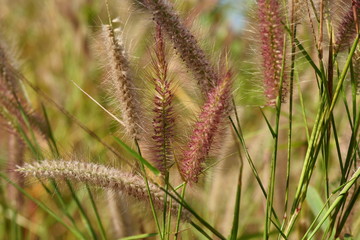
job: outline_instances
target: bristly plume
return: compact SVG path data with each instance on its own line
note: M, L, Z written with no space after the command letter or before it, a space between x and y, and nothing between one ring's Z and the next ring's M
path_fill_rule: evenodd
M187 68L193 72L197 80L204 97L206 97L209 91L216 83L218 79L218 75L214 70L202 49L200 48L196 39L184 25L180 20L178 15L176 14L167 0L136 0L145 6L153 15L154 19L158 25L160 25L169 37L180 56L185 63Z
M213 143L214 139L225 120L229 112L231 95L232 77L230 71L218 82L217 86L210 91L196 123L188 144L184 152L183 157L178 163L179 171L185 182L197 182L199 176L202 172L206 158L207 158Z
M267 105L274 106L279 90L279 86L282 68L282 60L284 56L283 52L284 34L284 30L280 11L281 7L278 0L258 0L259 29L259 31L261 42L261 53L263 60L264 89L267 100ZM282 101L284 101L285 91L283 91ZM283 83L283 90L285 90L286 83Z
M23 166L18 166L17 171L24 174L26 176L32 176L44 179L58 179L56 180L68 179L77 182L86 183L92 186L100 187L113 190L135 198L141 201L147 201L148 199L147 187L142 177L132 174L123 172L117 169L97 164L74 161L67 161L59 160L47 161L45 160L40 162L36 162L31 164L27 163ZM152 195L154 204L158 209L162 210L164 205L164 192L156 185L150 182L149 183L149 188ZM177 213L178 209L178 205L176 204L169 205L170 201L168 199L168 206L171 206L172 213ZM185 213L183 217L185 218L189 215Z
M153 153L153 160L157 167L164 175L168 170L169 166L173 160L173 151L171 145L174 129L174 121L172 101L174 96L171 87L171 82L168 76L168 64L166 60L165 47L165 43L162 34L161 26L157 25L156 27L155 42L155 52L156 56L153 61L155 76L153 80L155 86L154 109L153 125L154 131L152 138L154 141L154 146L152 147Z
M350 5L348 10L347 11L344 15L337 30L336 39L336 52L339 52L344 50L351 45L356 35L356 25L354 15L353 7ZM360 0L353 0L353 6L354 6L356 10L356 14L359 15L360 11Z
M6 44L0 40L0 108L0 117L4 118L10 125L14 122L8 118L10 116L23 126L26 126L24 116L26 116L27 120L31 125L35 131L39 133L44 138L48 136L48 130L45 123L44 119L37 114L35 112L30 106L24 97L24 95L20 87L20 79L23 77L19 71L18 73L17 67L13 58L9 52L8 54L8 48ZM15 130L14 126L9 126ZM12 132L16 134L16 130Z
M111 25L102 25L102 42L107 59L106 65L108 72L108 82L112 84L119 107L121 111L126 133L133 139L139 139L140 128L139 117L137 107L135 103L136 99L134 90L134 84L129 72L129 64L119 31L119 28L113 29Z

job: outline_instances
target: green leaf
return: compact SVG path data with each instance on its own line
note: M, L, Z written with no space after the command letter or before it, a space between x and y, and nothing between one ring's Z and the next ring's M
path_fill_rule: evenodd
M117 143L121 146L134 157L138 160L145 166L154 174L157 176L161 175L160 174L160 171L155 167L152 165L140 155L129 147L129 146L122 141L118 138L115 136L113 136L113 137Z
M306 200L314 216L317 216L323 209L323 207L325 204L322 200L319 194L315 188L311 186L309 186L306 198ZM324 232L327 228L329 224L328 218L322 226L322 230L323 228ZM324 217L325 212L323 211L318 219L318 221Z
M159 234L157 233L150 233L146 234L142 234L128 237L118 239L121 240L130 240L141 239L151 237L157 236Z

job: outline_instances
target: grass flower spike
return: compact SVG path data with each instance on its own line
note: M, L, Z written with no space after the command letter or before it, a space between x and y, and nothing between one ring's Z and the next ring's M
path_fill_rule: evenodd
M109 71L108 76L108 82L112 85L115 90L115 94L118 101L119 107L122 114L122 118L124 122L125 130L127 134L134 139L138 139L139 129L139 120L135 102L136 98L135 97L134 88L132 80L129 74L129 64L127 59L125 50L120 35L119 37L118 29L113 29L111 25L102 25L102 37L104 49L107 59L106 63Z
M180 20L178 15L174 12L170 3L166 0L137 0L140 2L147 8L150 10L157 24L161 26L170 38L180 56L185 63L187 68L193 72L197 80L203 95L206 96L208 92L217 81L218 77L202 49L198 46L198 42L195 38Z
M152 137L154 141L154 146L152 147L154 160L158 169L164 174L167 172L169 164L173 161L173 153L171 145L171 140L173 137L174 120L172 103L173 97L171 86L171 81L169 81L167 72L168 66L165 56L165 43L162 34L161 27L157 25L155 38L156 42L156 47L155 49L156 57L153 61L155 70L155 77L153 80L155 87L156 94L154 98L154 112L153 123L154 133Z
M181 176L187 182L197 182L199 176L202 172L204 163L208 155L216 135L222 124L226 118L229 111L229 106L231 95L231 91L232 81L230 72L228 72L219 82L217 86L210 92L206 101L202 108L201 112L196 123L188 144L187 148L184 153L183 159L178 163Z
M356 27L353 8L350 6L343 17L337 30L336 39L336 50L337 52L345 50L345 49L351 45L356 35ZM360 10L360 1L358 0L353 0L353 6L354 6L356 10L356 14L358 14L359 16Z
M148 200L148 195L145 183L142 177L132 174L122 172L116 169L92 163L87 163L75 161L47 161L45 160L41 162L36 162L31 164L27 163L23 166L17 168L18 172L22 173L26 176L32 176L45 179L68 179L73 181L113 190L135 198L144 202ZM164 194L158 186L149 182L149 188L153 198L154 204L158 209L162 209L164 204ZM175 203L171 207L172 212L177 213L178 207Z
M284 30L283 26L281 22L282 21L279 8L281 8L280 4L278 0L258 0L259 29L260 36L261 42L261 54L263 58L263 65L264 85L265 95L267 99L267 105L274 106L279 90L280 77L282 68L283 50L283 42ZM284 94L281 98L284 99Z

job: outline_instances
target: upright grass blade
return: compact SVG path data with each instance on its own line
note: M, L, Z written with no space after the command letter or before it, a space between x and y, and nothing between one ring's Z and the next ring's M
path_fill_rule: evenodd
M130 154L134 157L142 164L148 168L151 172L157 176L160 176L161 173L160 172L157 168L151 165L151 163L150 163L139 154L133 150L126 144L118 138L115 136L113 136L114 140L121 146Z
M156 226L160 235L160 238L163 240L164 238L157 215L153 201L152 193L151 193L147 176L145 169L145 165L144 162L148 162L146 160L142 158L141 150L138 142L135 138L134 140L138 151L139 160L142 159L144 160L142 161L140 161L140 167L143 174L143 177L145 182L148 195L151 208L154 220L155 220ZM151 166L150 163L148 163L150 167L155 168L153 169L157 170L156 168ZM129 148L126 150L130 151L128 150L132 151L133 150ZM136 154L137 153L133 151L134 157ZM128 146L124 144L124 148ZM120 141L119 143L121 144L121 140L118 141ZM160 174L160 170L159 173L157 174Z
M232 230L231 231L230 239L233 240L237 239L239 222L240 210L241 195L242 189L243 166L243 159L241 151L237 137L233 134L232 134L236 145L240 160L239 165L239 169L237 185L237 189L235 203L233 218ZM232 102L234 109L235 116L238 127L240 127L240 122L234 98L232 98Z
M93 227L88 216L87 215L84 208L83 208L81 203L78 198L72 186L72 185L69 180L66 180L67 185L69 189L71 192L72 196L74 199L80 211L80 212L84 219L86 224L86 226L91 235L94 240L98 239L94 229L93 228Z
M204 231L205 230L200 227L200 226L193 222L190 222L191 225L197 230L206 238L210 240L214 239L208 234Z
M261 113L263 117L266 122L267 126L270 131L273 138L276 138L276 134L268 119L261 108L259 108Z
M86 185L86 187L90 200L91 204L95 214L98 226L99 226L102 239L105 240L107 239L105 230L100 216L95 202L93 196L89 187L87 183Z
M302 53L308 62L314 70L318 76L321 76L321 72L320 70L314 62L311 57L303 46L299 40L295 37L294 40L301 53ZM285 28L290 36L292 34L290 30L286 25Z
M347 220L347 219L352 211L359 198L360 194L360 187L357 187L357 189L353 196L352 197L349 203L347 208L344 212L343 216L340 219L338 223L338 225L336 229L336 232L339 233L341 232Z
M177 219L175 233L174 240L177 240L179 235L180 227L180 223L182 211L183 205L181 204L180 203ZM186 184L185 182L182 188L181 196L180 197L180 202L183 198L184 199L185 194L186 190ZM175 190L176 192L176 189Z
M259 175L247 149L245 141L243 137L242 132L241 134L235 125L234 122L230 116L229 118L231 123L234 130L242 145L245 152L245 155L256 179L262 191L262 192L266 199L267 198L267 194L265 189L263 185ZM273 208L272 211L272 213L275 219L271 219L271 221L274 225L279 231L282 236L285 237L284 233L281 230L279 218L277 217L276 213Z
M126 237L118 239L119 240L131 240L144 239L158 236L158 233L149 233L145 234L141 234L134 236Z
M317 217L322 218L324 214L320 213L327 207L323 208L323 206L327 206L327 204L324 204L317 190L314 188L310 186L308 190L306 200L311 210L315 216L320 215ZM329 225L329 221L327 221L325 225L321 226L324 231ZM331 201L327 201L328 205L330 202ZM329 195L328 200L330 197Z
M303 202L312 173L317 157L319 151L321 146L321 142L328 122L334 109L336 103L340 94L343 83L345 80L351 61L351 60L359 41L359 34L355 40L348 56L344 67L339 78L336 89L334 93L333 98L330 105L324 107L324 109L320 106L317 119L312 133L307 151L304 162L303 167L298 185L293 204L291 213L291 217L286 229L285 234L288 236L298 216L302 202ZM321 101L325 103L325 99Z
M311 229L309 228L308 232L304 235L302 239L312 239L315 234L330 215L333 210L338 206L345 197L347 193L350 189L355 183L360 176L360 168L358 168L351 178L345 185L344 187L341 191L338 196L331 205L319 222L311 233L310 235L310 231Z
M0 173L0 177L7 181L28 198L35 203L42 209L55 219L57 221L60 223L72 233L76 236L77 239L86 239L81 232L70 226L66 223L55 213L49 208L46 205L39 201L34 198L29 194L22 188L15 183L13 182L9 179L1 172Z
M283 57L282 62L278 95L276 103L276 116L274 144L273 152L271 160L270 169L270 177L268 189L268 196L266 199L266 210L265 223L264 238L265 240L269 239L270 228L271 216L273 211L273 201L275 188L276 172L277 160L278 144L279 136L280 116L282 104L281 97L282 99L283 93L282 95L284 81L285 63L285 58ZM284 57L286 52L286 36L284 36L283 55Z
M240 211L240 204L242 185L242 174L243 166L241 163L239 169L239 173L237 184L237 189L235 202L234 215L233 220L231 233L230 238L230 240L236 240L237 238L239 221Z
M166 192L168 195L169 196L178 203L191 213L201 224L209 230L218 238L222 240L226 240L226 238L219 232L213 227L205 220L193 210L190 206L176 191L173 186L169 184L170 189L174 192L172 193L168 191L162 187L160 187L162 191ZM192 222L194 221L190 221L190 225Z

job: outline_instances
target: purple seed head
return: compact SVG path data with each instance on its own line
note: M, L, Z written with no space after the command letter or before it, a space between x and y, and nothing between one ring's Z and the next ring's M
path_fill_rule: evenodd
M151 12L156 23L161 26L172 42L177 51L189 70L191 70L197 80L204 97L206 97L210 89L214 86L218 79L218 75L214 70L207 58L203 50L200 48L196 39L181 21L178 15L174 11L168 0L136 0L142 4Z
M209 93L205 103L204 104L193 131L186 149L181 160L178 164L180 173L185 182L197 182L199 176L202 172L203 166L211 148L215 137L224 122L229 111L232 81L230 72L228 72Z
M336 39L335 43L337 48L336 51L342 51L349 47L353 40L354 40L356 33L356 28L354 16L354 12L352 7L350 7L344 15L337 30ZM358 14L359 16L360 10L360 0L354 0L353 3L356 9L356 14Z
M171 82L167 75L168 65L165 56L165 46L161 28L158 24L157 26L155 40L156 41L155 50L156 57L154 60L155 77L153 80L155 88L154 107L153 111L154 115L152 124L154 131L152 138L154 142L154 146L152 147L153 153L153 160L160 171L164 174L168 171L168 168L173 159L173 153L171 145L171 141L173 137L174 121L172 102L173 98L173 94L171 86Z
M284 29L282 23L282 19L280 11L281 6L278 0L258 0L259 29L261 42L261 53L263 61L264 89L267 100L267 105L274 106L279 90L279 86L282 68L283 50L284 38L283 40L284 33ZM284 94L282 98L284 101ZM285 91L282 92L285 94Z

